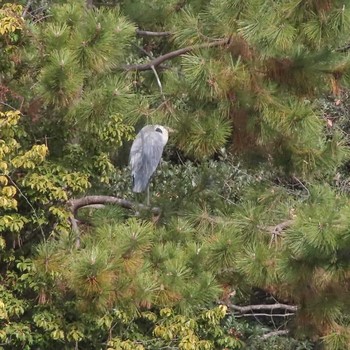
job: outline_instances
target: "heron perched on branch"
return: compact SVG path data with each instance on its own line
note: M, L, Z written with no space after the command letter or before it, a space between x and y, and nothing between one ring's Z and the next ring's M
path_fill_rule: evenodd
M149 206L149 190L148 186L151 177L155 171L161 159L164 147L168 140L168 130L164 127L160 125L147 125L140 130L135 139L132 145L130 153L130 162L133 185L133 192L140 193L147 189L147 203Z

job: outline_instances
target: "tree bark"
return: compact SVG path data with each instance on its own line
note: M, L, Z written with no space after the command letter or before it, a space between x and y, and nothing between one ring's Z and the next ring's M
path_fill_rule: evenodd
M294 312L297 311L298 307L293 305L284 304L278 303L274 304L266 304L250 305L244 306L230 305L230 308L241 313L245 313L250 311L263 310L269 310L282 309Z
M91 196L87 196L80 198L76 199L72 199L67 202L67 204L74 217L76 217L78 210L81 208L93 205L115 204L127 209L144 210L149 210L155 215L160 215L160 208L156 207L151 208L145 205L137 203L132 202L128 200L117 197L112 196L98 195L93 195Z

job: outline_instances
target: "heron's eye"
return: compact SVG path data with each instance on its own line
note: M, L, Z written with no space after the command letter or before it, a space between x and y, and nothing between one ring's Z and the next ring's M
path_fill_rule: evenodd
M160 128L156 128L155 131L161 133L162 133L162 130Z

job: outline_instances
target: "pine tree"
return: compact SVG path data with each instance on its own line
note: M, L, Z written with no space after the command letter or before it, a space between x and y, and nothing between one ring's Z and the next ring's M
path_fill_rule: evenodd
M2 228L8 234L13 218L29 217L31 225L24 224L15 230L19 238L29 237L35 223L42 225L40 244L31 246L31 253L17 246L14 253L1 239L0 248L4 250L1 292L2 341L13 348L23 348L25 342L39 347L98 348L108 345L110 349L177 347L181 349L238 348L249 341L251 322L247 329L238 317L255 317L273 331L279 326L296 337L305 336L327 349L349 349L349 250L348 197L334 186L333 177L348 155L346 140L320 109L317 98L331 92L341 101L343 88L349 83L349 8L337 0L277 1L267 0L120 1L118 9L103 1L92 8L84 1L51 2L46 14L28 8L28 20L19 40L3 57L6 74L2 74L2 116L12 115L7 109L19 109L23 115L21 129L3 137L1 148L12 170L1 177L2 210L12 210L17 199L21 217L12 211ZM112 160L119 160L134 130L147 123L161 123L175 129L163 163L151 184L156 215L140 210L135 214L130 198L129 169L113 166ZM13 160L14 149L6 148L6 139L18 137L26 150L33 144L43 144L48 151L43 167L35 168L38 158L27 166ZM113 205L100 210L83 205L73 208L74 196L83 191L87 194L118 195ZM6 188L8 178L16 179L18 189ZM254 300L256 290L265 292L256 307ZM11 43L6 31L2 46ZM114 206L126 198L123 209ZM68 199L71 207L62 207ZM270 314L256 312L269 309Z

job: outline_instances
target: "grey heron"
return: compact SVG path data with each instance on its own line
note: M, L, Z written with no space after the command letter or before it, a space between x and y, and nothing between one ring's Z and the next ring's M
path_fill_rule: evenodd
M168 140L168 130L164 127L160 125L147 125L140 130L133 142L130 153L130 162L133 185L133 192L140 193L147 189L147 203L149 206L149 198L148 185L151 177L155 171L161 159L164 147Z

